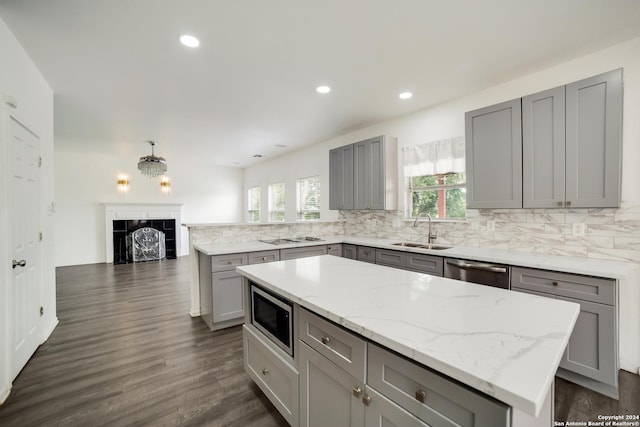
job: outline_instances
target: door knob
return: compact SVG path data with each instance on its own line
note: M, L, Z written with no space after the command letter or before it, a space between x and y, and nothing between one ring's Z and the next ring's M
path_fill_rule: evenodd
M13 260L12 263L12 268L14 269L19 266L21 267L25 267L26 265L26 259L25 261L24 259L19 261Z

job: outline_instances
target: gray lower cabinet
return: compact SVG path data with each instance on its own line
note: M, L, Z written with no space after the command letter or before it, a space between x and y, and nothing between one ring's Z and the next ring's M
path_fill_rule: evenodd
M342 245L343 249L343 254L341 255L345 258L352 259L357 259L357 247L356 245L348 244L344 244Z
M327 245L320 245L318 246L311 246L301 247L282 249L280 251L280 260L287 260L308 257L322 255L327 255Z
M244 324L243 332L244 370L265 394L292 427L298 426L299 420L299 378L297 369L292 365L292 361L288 360L270 348L270 346L260 333Z
M257 252L216 255L209 256L199 252L199 261L200 283L199 287L200 295L200 316L211 330L217 330L243 323L244 319L244 288L242 284L242 276L235 270L237 266L275 261L279 260L281 253L277 250L271 250Z
M522 208L522 144L521 121L521 99L514 100L465 113L466 170L467 207L476 209L481 208Z
M458 384L443 376L429 369L416 364L379 346L369 343L367 347L367 385L386 397L429 426L458 426L479 427L483 426L504 427L510 425L511 413L510 407L498 401Z
M511 268L511 286L512 290L565 300L580 304L580 313L559 367L558 376L618 399L618 364L616 312L616 289L615 280L516 267Z
M438 256L408 252L383 249L376 249L376 264L384 265L428 274L438 276L443 276L443 258Z
M401 357L379 346L372 344L334 324L304 309L300 309L299 343L298 348L300 388L300 425L304 427L345 426L463 426L478 427L482 426L505 427L510 425L510 408L502 403L458 384L441 375Z
M372 247L364 246L357 246L357 253L356 260L361 261L372 263L376 263L376 253L377 249Z
M342 244L330 244L328 245L327 246L327 254L330 255L341 257L343 252Z

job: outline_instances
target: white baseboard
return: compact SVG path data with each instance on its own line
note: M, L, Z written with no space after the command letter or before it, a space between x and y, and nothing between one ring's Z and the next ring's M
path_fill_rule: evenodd
M0 389L0 405L2 405L6 400L10 394L11 390L11 384L3 384L1 388Z
M57 325L59 324L59 320L56 315L53 322L47 326L43 332L41 343L42 345L48 339L53 332Z

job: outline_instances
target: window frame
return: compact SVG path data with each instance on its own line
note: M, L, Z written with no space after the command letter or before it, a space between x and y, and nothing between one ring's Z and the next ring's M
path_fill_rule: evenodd
M252 223L261 222L262 218L261 211L261 186L255 186L247 189L247 213L248 215L247 222ZM253 200L252 195L252 190L257 190L257 209L251 209ZM252 219L252 212L257 212L257 219L255 220Z
M321 197L320 186L321 184L320 175L315 175L297 179L296 180L296 221L306 222L319 221L321 218L321 202L320 195ZM317 199L317 209L302 209L302 205L300 195L300 183L304 181L308 181L312 179L317 180L317 191L316 195ZM317 218L311 218L307 219L303 218L305 213L309 214L313 213L317 213Z
M420 214L418 213L414 215L413 194L414 192L427 191L444 191L445 205L445 214L446 212L446 191L454 189L463 189L466 194L467 181L465 172L452 172L448 173L416 176L407 177L406 182L407 205L406 214L407 219L414 219ZM413 179L423 177L436 177L436 179L444 178L450 175L464 175L464 182L453 184L444 184L444 183L433 185L413 187ZM447 216L441 217L433 217L433 220L444 221L462 221L466 220L466 199L465 201L465 215L460 217L451 217Z
M267 209L268 213L268 222L286 222L286 184L284 181L273 183L268 185L268 205ZM272 200L272 189L277 185L282 185L282 210L272 209L273 205ZM282 219L273 219L273 213L282 213Z

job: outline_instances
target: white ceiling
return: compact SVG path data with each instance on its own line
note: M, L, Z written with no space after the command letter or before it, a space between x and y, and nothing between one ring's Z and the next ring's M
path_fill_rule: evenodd
M633 0L0 0L0 14L49 82L55 94L55 150L141 156L150 152L145 140L157 140L156 154L171 160L171 152L186 151L215 165L246 167L258 161L253 154L263 154L265 159L389 118L420 110L492 85L640 35L640 1ZM202 41L198 49L186 49L176 40L181 33L191 33ZM323 96L314 91L319 84L331 85L332 92ZM415 96L402 102L397 95L407 89Z

